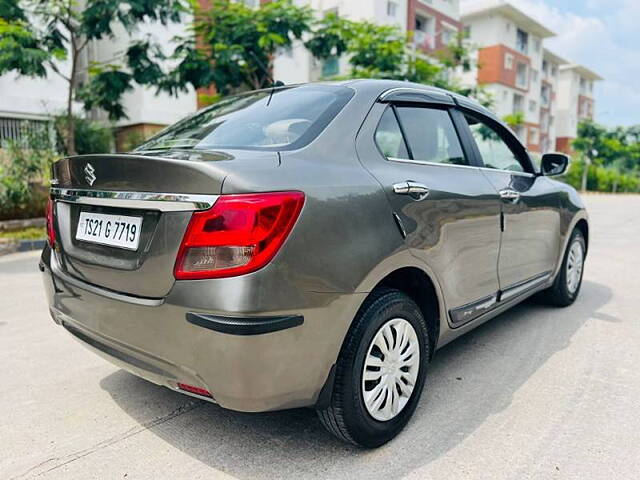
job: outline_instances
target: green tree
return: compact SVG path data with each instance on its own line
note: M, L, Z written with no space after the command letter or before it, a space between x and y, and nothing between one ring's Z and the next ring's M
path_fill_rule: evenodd
M510 127L514 129L524 124L525 118L524 112L516 112L512 114L507 115L503 117L503 121Z
M278 50L291 47L293 41L301 38L310 28L312 12L308 7L297 7L289 0L278 0L262 5L256 9L248 7L244 3L227 0L214 0L210 8L205 11L196 6L194 26L189 35L178 39L178 44L172 56L177 65L159 85L173 94L186 89L187 84L197 88L213 84L218 92L225 95L236 90L257 89L273 85L273 60Z
M575 167L569 173L574 176L579 169L581 177L579 184L573 180L574 184L583 190L591 189L605 191L635 191L640 180L640 126L607 128L590 120L581 122L578 126L577 137L572 144L573 149L577 152L579 160Z
M58 157L49 129L47 125L24 123L22 127L22 137L18 140L10 140L6 146L9 160L0 166L0 219L26 218L39 216L43 214L47 196L41 184L48 184L48 177L51 165Z
M96 106L106 111L112 120L127 117L121 103L122 94L133 87L133 83L146 84L159 83L163 73L148 53L153 52L159 58L158 49L146 40L133 42L126 48L122 63L103 65L91 65L89 82L81 85L80 59L91 41L113 36L118 25L130 32L143 21L178 22L185 11L185 5L182 0L128 0L116 2L111 0L23 0L0 0L0 75L12 71L25 76L46 78L52 72L63 78L68 84L66 115L65 142L68 154L75 154L75 123L73 117L73 99L81 100L86 111ZM70 66L67 72L59 68L60 60L68 60Z
M350 78L379 78L401 80L432 85L477 98L482 103L488 106L493 100L480 85L472 87L459 85L455 80L457 72L471 70L473 48L466 42L464 34L457 35L452 42L436 52L429 58L417 51L412 42L412 32L405 34L396 27L348 20L340 17L333 13L329 13L313 25L311 39L304 44L316 58L323 60L343 55L347 56L350 68L345 77Z

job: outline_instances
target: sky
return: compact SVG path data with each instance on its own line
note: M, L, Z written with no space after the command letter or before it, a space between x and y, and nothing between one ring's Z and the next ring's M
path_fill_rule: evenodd
M557 34L556 37L545 39L545 46L567 60L581 64L602 76L605 80L596 84L595 91L596 111L595 116L597 122L610 126L640 124L640 0L510 0L512 4L534 18ZM472 4L475 0L463 0L465 5Z

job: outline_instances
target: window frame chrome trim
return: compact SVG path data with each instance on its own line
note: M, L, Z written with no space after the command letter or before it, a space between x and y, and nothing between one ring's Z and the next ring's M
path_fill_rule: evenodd
M468 168L493 172L501 172L507 174L511 174L528 177L534 177L537 175L527 172L521 172L497 169L485 167L481 167L473 165L462 165L425 161L408 159L404 159L393 157L384 157L389 161L401 163L407 163L421 165L426 165L446 167L463 168Z
M151 210L158 210L164 212L195 211L206 210L212 207L220 196L217 195L169 193L149 192L121 191L91 190L51 187L50 194L53 199L64 202L99 206Z

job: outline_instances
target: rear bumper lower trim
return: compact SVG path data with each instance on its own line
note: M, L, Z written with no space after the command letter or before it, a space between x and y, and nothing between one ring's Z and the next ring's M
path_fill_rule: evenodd
M304 324L304 317L301 315L258 317L230 317L208 314L189 312L186 315L186 320L190 323L205 328L219 332L234 335L259 335L278 331L298 326Z

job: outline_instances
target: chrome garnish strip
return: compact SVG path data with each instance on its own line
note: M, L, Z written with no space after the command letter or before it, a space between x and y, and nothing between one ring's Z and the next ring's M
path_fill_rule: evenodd
M218 195L167 193L121 191L87 190L52 187L50 191L52 198L65 202L114 207L165 211L186 211L205 210L211 208L218 199Z

